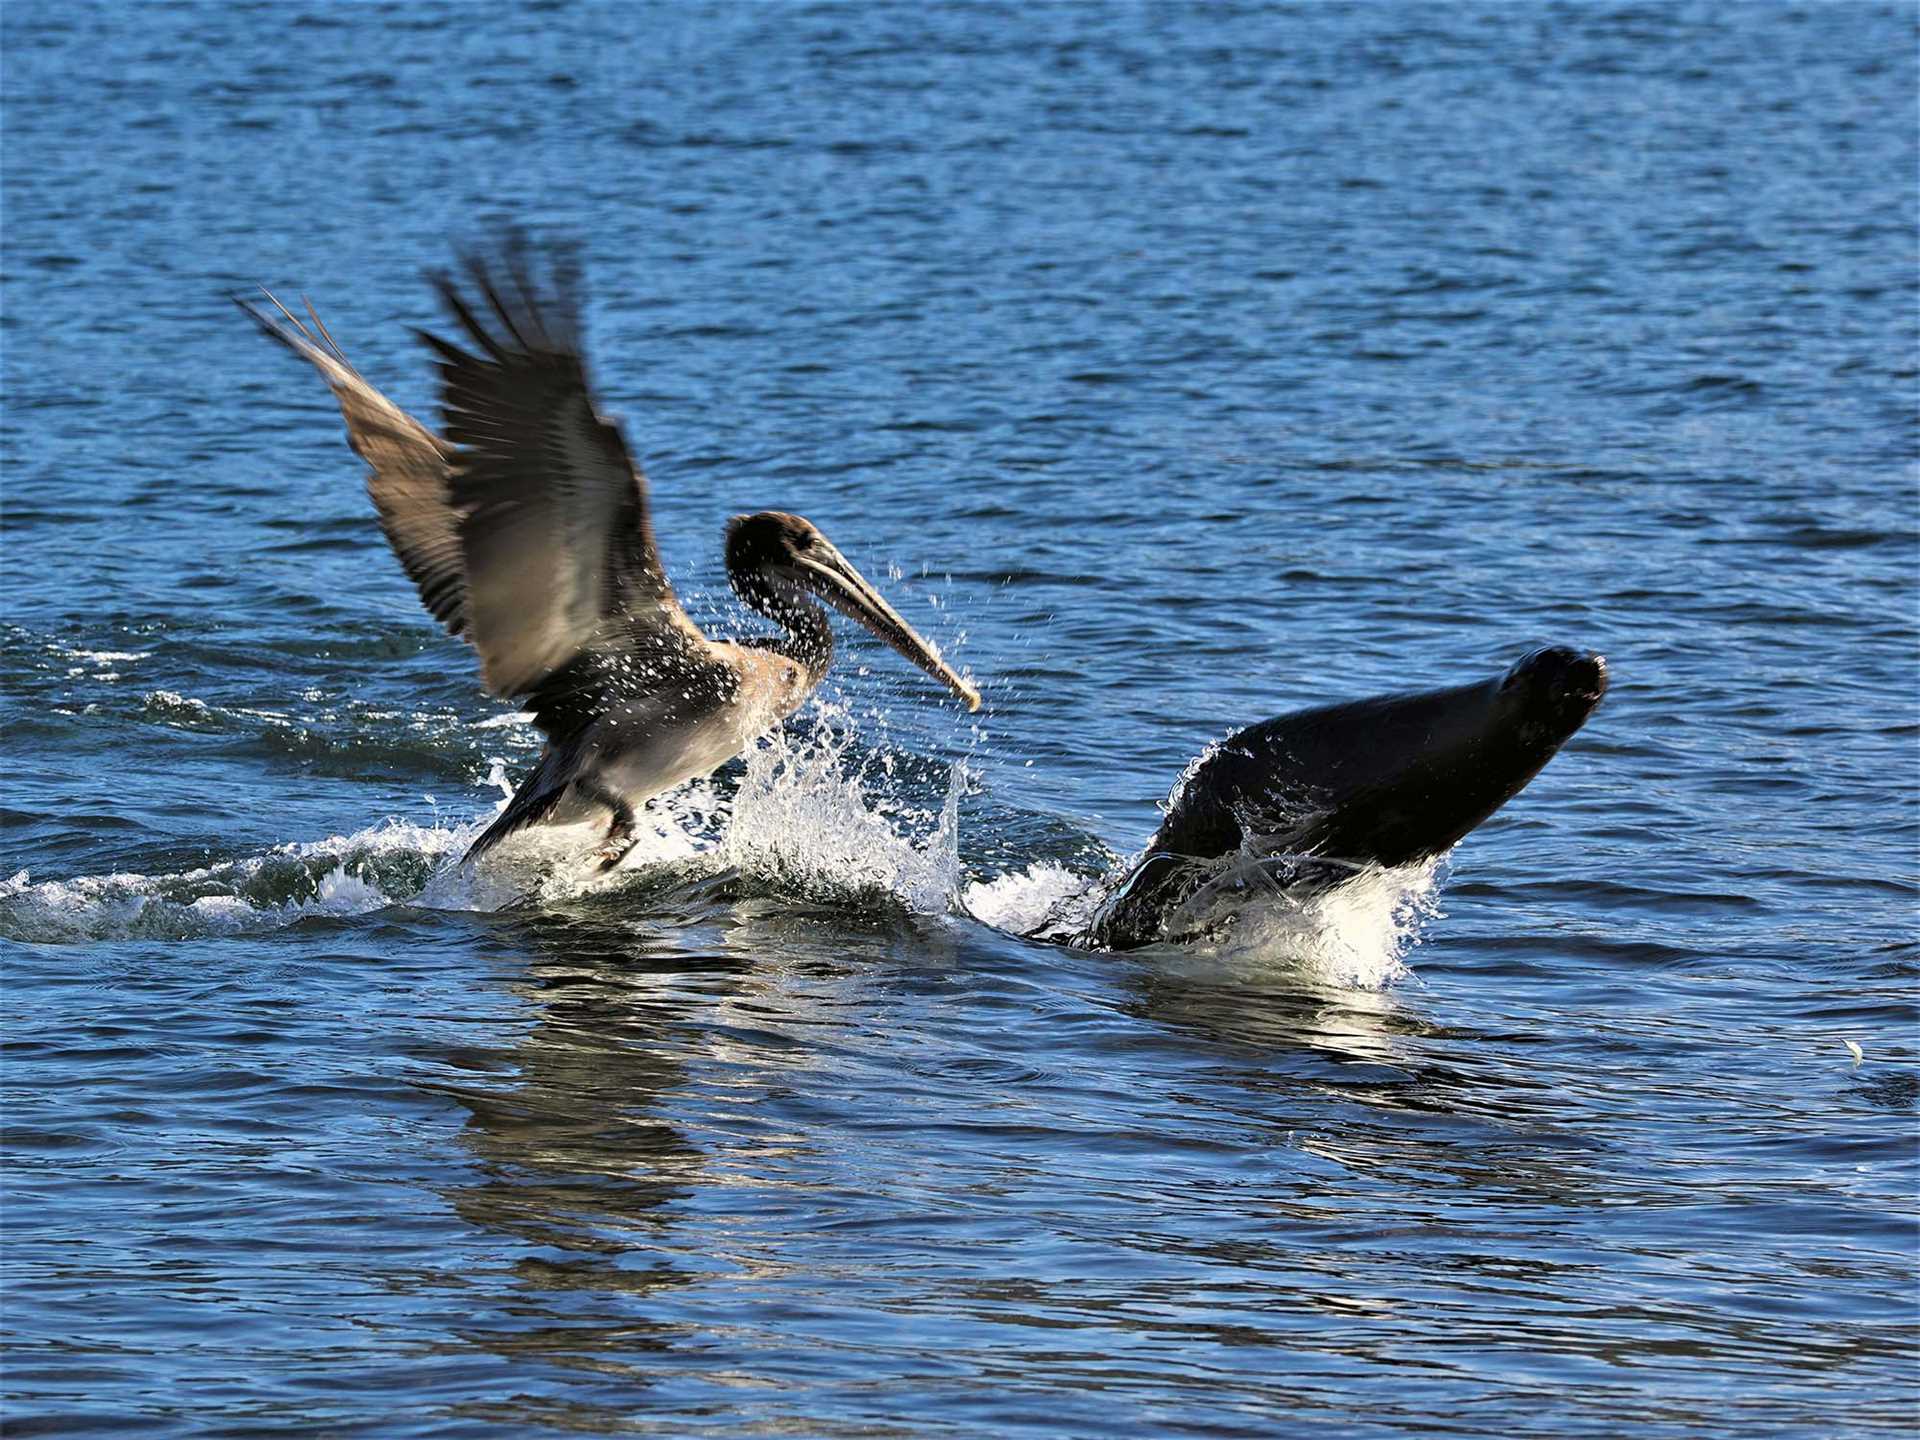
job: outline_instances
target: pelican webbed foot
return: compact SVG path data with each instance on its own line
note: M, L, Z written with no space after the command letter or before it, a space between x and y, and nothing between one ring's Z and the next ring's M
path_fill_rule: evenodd
M584 777L576 783L576 793L582 797L603 805L613 813L605 840L591 852L590 858L597 873L604 873L615 868L637 843L637 815L632 805L616 792L591 777Z

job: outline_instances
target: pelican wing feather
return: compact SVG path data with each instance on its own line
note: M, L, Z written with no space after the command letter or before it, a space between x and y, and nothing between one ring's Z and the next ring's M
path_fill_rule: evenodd
M577 261L570 249L553 250L543 285L533 274L524 237L509 231L492 259L469 257L465 268L470 294L450 275L432 277L465 346L422 331L439 360L446 437L453 447L448 493L456 511L465 570L467 633L481 655L484 681L497 695L534 698L537 715L542 691L578 694L585 675L596 676L587 688L605 694L644 655L652 664L705 651L705 640L682 612L661 564L650 523L647 486L616 425L602 417L594 404L581 353Z
M310 326L264 289L271 311L238 296L236 302L266 334L315 366L334 393L345 421L350 444L369 467L366 485L385 535L431 614L456 636L468 631L466 568L460 536L460 517L449 494L452 448L368 383L348 360L309 305Z

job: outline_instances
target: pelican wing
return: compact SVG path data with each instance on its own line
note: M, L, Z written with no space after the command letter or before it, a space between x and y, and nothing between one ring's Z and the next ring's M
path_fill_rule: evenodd
M592 690L604 694L635 657L685 653L705 642L683 613L663 571L651 529L646 483L616 426L601 416L593 403L580 350L577 265L571 250L553 251L544 287L531 274L525 239L510 232L493 262L471 257L466 263L471 299L450 275L433 280L468 349L424 331L422 337L439 357L446 434L454 449L449 485L465 564L467 632L480 653L487 687L503 696L533 696L539 714L543 693L578 692L583 676L593 674Z
M311 329L269 292L263 291L277 315L237 296L236 302L266 333L318 369L340 404L351 446L370 467L366 483L384 533L429 611L456 636L467 630L466 585L458 516L449 496L452 448L391 402L358 373L309 306Z

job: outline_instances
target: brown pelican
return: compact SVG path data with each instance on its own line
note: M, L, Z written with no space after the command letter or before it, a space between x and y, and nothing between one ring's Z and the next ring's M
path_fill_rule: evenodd
M829 669L835 639L818 599L859 621L977 711L981 697L808 520L776 510L735 517L727 526L725 560L732 586L746 603L781 626L782 635L736 642L710 639L685 615L665 574L651 531L647 485L620 432L594 405L581 352L578 263L572 248L553 248L539 284L522 236L507 235L495 260L465 259L470 296L446 273L429 277L469 348L418 331L438 357L446 434L436 436L362 379L309 305L310 328L266 291L276 314L241 299L237 302L269 334L320 370L342 409L351 445L370 467L366 483L385 534L432 615L476 648L486 689L525 704L548 739L540 760L501 814L468 850L469 860L523 827L606 820L608 829L594 856L605 870L634 844L637 807L650 797L716 768L797 709Z

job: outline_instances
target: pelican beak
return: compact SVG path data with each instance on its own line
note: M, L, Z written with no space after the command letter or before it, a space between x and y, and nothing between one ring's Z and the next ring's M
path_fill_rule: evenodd
M983 703L977 689L942 660L937 650L896 612L838 550L822 539L816 539L810 551L793 559L797 577L804 586L839 611L862 624L913 663L947 686L974 713Z

